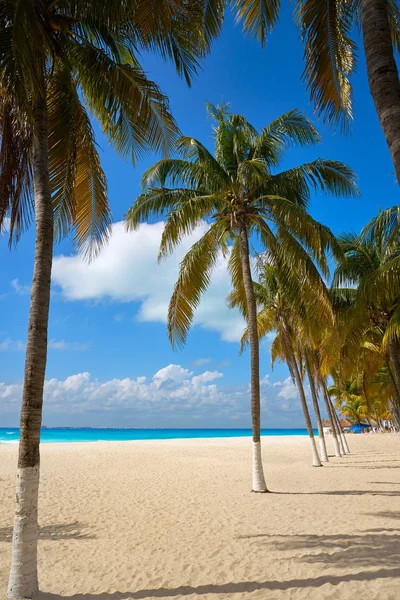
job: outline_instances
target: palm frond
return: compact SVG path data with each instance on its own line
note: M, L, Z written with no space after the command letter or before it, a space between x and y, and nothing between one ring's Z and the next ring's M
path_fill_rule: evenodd
M211 226L207 232L194 244L181 262L179 275L170 302L168 314L168 335L173 347L180 347L184 344L193 319L194 312L199 304L201 296L209 285L212 270L216 263L221 247L221 237L223 233L217 223Z
M353 117L351 76L354 72L356 64L356 49L354 41L350 37L355 15L355 4L344 0L298 0L295 7L295 18L300 30L304 46L304 60L306 65L303 74L318 116L324 115L325 121L335 124L340 123L344 129L348 128Z
M244 32L256 38L264 45L268 34L272 31L279 17L280 4L280 0L259 0L255 2L254 0L234 0L233 8L236 12L236 22L242 22Z

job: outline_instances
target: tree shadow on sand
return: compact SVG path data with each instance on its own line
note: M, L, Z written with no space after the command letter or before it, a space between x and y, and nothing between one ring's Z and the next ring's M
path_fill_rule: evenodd
M264 546L271 545L276 550L287 552L291 550L307 550L309 553L286 558L292 560L314 564L323 563L345 569L350 566L357 567L395 567L399 565L400 559L400 538L399 529L385 530L377 530L371 529L359 534L311 535L285 535L257 534L253 536L242 536L247 539L256 539Z
M42 592L37 596L37 600L143 600L151 598L172 598L178 596L199 596L207 594L225 594L229 595L239 593L244 594L262 590L277 591L283 591L293 589L319 588L326 584L335 585L348 582L359 581L373 581L377 579L385 579L398 577L398 567L391 569L380 569L376 571L365 571L357 573L344 575L329 575L306 579L295 579L284 581L278 581L274 580L261 582L253 581L248 581L220 584L208 584L197 586L181 586L174 588L161 588L132 591L91 594L79 594L67 596Z
M303 492L293 491L295 492L276 491L270 492L276 495L316 495L339 496L360 496L367 495L378 496L395 497L399 497L399 492L394 490L326 490L328 491L308 492Z
M320 563L341 569L341 573L301 579L291 579L284 581L249 581L231 582L216 584L212 583L196 586L183 585L173 588L161 588L97 593L79 594L64 596L42 592L37 598L41 600L109 600L143 600L151 598L173 598L177 596L200 596L208 594L227 594L246 594L257 591L280 591L300 589L315 589L327 584L337 585L349 582L362 582L382 579L397 578L399 574L400 548L400 534L377 534L367 531L363 534L313 535L283 535L261 534L241 536L239 538L253 540L263 548L267 549L268 545L285 552L305 549L307 553L284 559L306 563ZM369 568L352 574L344 572L350 568Z
M73 539L93 539L94 536L84 532L85 526L81 523L76 521L68 524L61 524L47 525L39 528L39 540L53 540L55 541ZM4 527L0 529L0 542L11 542L13 529L12 527Z

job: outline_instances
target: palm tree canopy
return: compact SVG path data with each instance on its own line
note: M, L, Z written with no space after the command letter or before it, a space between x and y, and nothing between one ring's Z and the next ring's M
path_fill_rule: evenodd
M287 264L301 262L311 278L317 276L312 258L325 273L329 272L325 253L340 251L330 230L313 220L306 210L312 190L318 189L331 194L356 195L355 175L349 167L339 162L321 159L281 172L275 171L285 150L292 145L309 145L319 142L319 134L309 120L298 110L289 111L259 131L241 115L230 113L228 105L216 106L208 105L208 111L215 122L213 129L215 151L213 155L199 140L181 136L176 145L180 158L161 160L146 171L142 177L143 191L126 215L128 229L135 229L152 215L166 219L159 255L160 259L171 253L183 237L191 233L199 224L208 223L207 231L193 246L181 263L181 269L169 309L169 335L173 344L183 344L201 296L209 284L212 270L220 253L229 257L228 265L234 288L242 285L240 254L239 229L244 226L248 235L256 235L274 259Z
M355 1L338 0L334 2L324 2L320 0L297 0L295 6L295 20L299 28L303 44L305 65L303 76L318 115L323 115L326 121L335 124L341 124L344 129L348 127L353 116L353 104L351 78L357 66L357 47L354 34L360 23L360 5ZM236 0L233 4L237 21L242 22L244 31L255 37L264 45L268 35L273 29L279 17L280 5L279 0ZM388 0L387 5L388 18L394 49L400 51L400 12L397 0Z
M97 119L104 133L119 154L134 161L149 149L167 153L178 135L178 128L169 110L167 99L156 84L147 77L138 60L140 50L153 51L174 63L178 72L190 83L198 67L198 62L208 50L213 37L218 34L223 18L218 1L213 7L201 2L188 2L181 0L124 0L120 2L84 0L10 0L1 4L0 13L0 228L6 216L10 215L10 239L17 239L29 224L33 210L31 195L32 177L30 160L34 99L41 93L41 82L45 79L48 112L50 176L54 208L56 234L60 238L73 227L77 244L83 251L96 249L107 236L110 223L110 216L105 175L101 168L89 113Z

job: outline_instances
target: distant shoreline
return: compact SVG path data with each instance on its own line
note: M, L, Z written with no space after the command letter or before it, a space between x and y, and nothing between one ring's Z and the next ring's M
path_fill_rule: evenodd
M100 442L111 442L157 440L234 438L251 437L251 429L243 428L167 428L163 429L157 428L80 428L58 427L50 428L44 427L41 432L41 442L46 443ZM262 429L261 433L262 437L291 437L307 435L307 430L302 428L276 428L272 429ZM19 428L4 428L0 429L0 444L18 443Z

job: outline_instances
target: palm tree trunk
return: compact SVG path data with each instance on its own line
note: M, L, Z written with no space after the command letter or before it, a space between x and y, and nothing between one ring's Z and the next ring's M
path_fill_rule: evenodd
M259 364L259 345L257 321L257 309L251 272L249 244L246 225L242 223L240 226L240 249L242 273L247 305L248 317L248 326L250 346L251 368L251 405L253 444L252 473L252 491L257 492L268 492L263 471L262 461L260 431L260 387Z
M341 455L344 456L346 455L345 444L344 436L342 434L340 423L338 418L337 415L336 411L327 391L328 399L331 409L334 425L336 429Z
M330 400L332 411L335 421L337 428L338 433L341 443L343 451L343 454L349 454L350 452L346 437L345 435L339 419L336 412L331 400Z
M306 425L307 431L311 442L312 450L312 465L315 467L321 467L322 465L318 453L309 412L305 395L302 379L296 358L294 354L289 332L289 328L287 324L285 324L288 339L286 344L287 362L296 381Z
M329 460L327 453L326 445L320 411L316 389L314 380L314 376L311 370L309 358L306 352L305 355L305 361L308 379L309 381L311 392L314 410L316 418L319 437L321 462L328 462Z
M400 394L393 372L391 365L387 362L385 362L388 372L392 384L393 392L392 407L391 411L393 418L397 423L398 427L400 424ZM395 347L392 351L395 353Z
M36 242L25 365L23 394L20 424L20 437L16 493L16 507L13 534L11 568L8 590L8 598L32 598L38 589L37 566L38 508L39 472L40 454L39 450L44 381L47 355L47 338L53 244L53 214L50 189L48 162L48 136L46 98L43 84L43 96L35 103L34 114L35 127L33 140L32 155L36 232Z
M400 185L400 88L399 75L395 59L387 11L387 0L362 0L362 23L363 37L369 84L370 89L381 126L391 153L396 172L398 182Z
M341 451L341 444L340 444L333 412L329 396L324 379L320 374L320 383L322 387L323 394L327 413L329 419L331 423L332 434L334 443L335 456L340 457L345 453Z
M400 351L399 344L394 340L389 341L389 346L390 360L392 369L392 373L395 381L397 395L400 391Z

